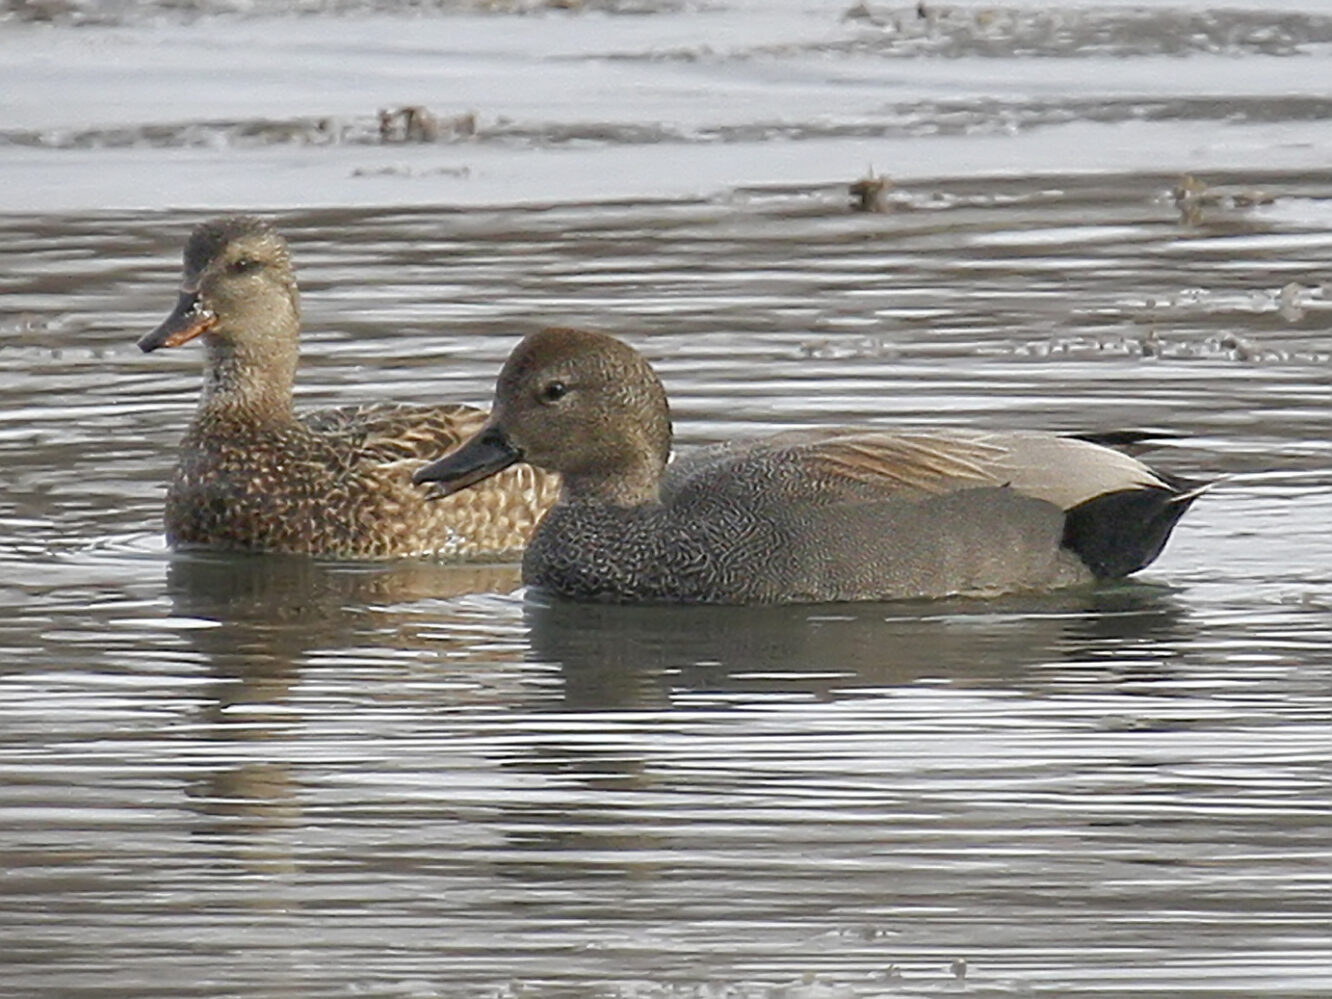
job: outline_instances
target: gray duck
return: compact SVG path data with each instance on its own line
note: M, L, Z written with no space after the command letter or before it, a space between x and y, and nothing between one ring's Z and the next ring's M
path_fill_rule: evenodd
M517 554L559 490L555 476L529 467L511 469L476 492L434 501L412 484L412 474L429 459L451 450L486 423L486 413L470 406L375 404L297 414L292 405L300 326L299 294L287 241L266 220L248 216L226 216L196 226L185 247L182 289L175 309L164 322L137 342L145 353L202 338L206 353L201 399L181 445L165 508L166 537L172 547L300 554L355 559L434 555L465 559Z
M1180 516L1205 487L1154 471L1136 458L1090 439L1032 432L898 431L861 428L818 428L701 449L668 465L672 436L666 392L650 366L633 348L603 333L549 328L526 337L512 353L499 376L491 417L462 448L416 471L414 479L456 494L521 461L561 474L561 499L543 518L523 558L524 582L570 598L631 603L793 603L983 595L1071 586L1127 576L1155 560Z

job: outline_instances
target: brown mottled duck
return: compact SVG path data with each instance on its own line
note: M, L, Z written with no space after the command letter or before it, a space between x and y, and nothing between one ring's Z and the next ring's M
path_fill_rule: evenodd
M206 354L201 400L182 442L166 502L165 527L170 546L287 553L354 559L433 555L464 559L509 556L521 551L540 516L558 495L557 477L530 467L512 469L475 492L436 500L411 484L414 471L444 451L451 451L485 423L486 413L470 406L374 404L297 414L292 405L300 325L299 296L288 244L270 223L251 216L226 216L197 225L185 246L182 288L176 308L162 324L137 343L146 352L202 338Z

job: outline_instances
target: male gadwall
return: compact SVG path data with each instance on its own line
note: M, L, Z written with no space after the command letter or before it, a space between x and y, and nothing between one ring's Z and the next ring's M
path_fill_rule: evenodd
M557 478L532 468L515 469L474 494L432 502L411 484L411 474L427 460L453 448L485 422L485 412L466 406L367 405L296 414L292 404L300 322L299 298L287 242L269 223L254 217L232 215L197 225L185 247L183 283L177 307L162 324L137 342L143 351L177 346L201 335L207 351L199 406L183 441L166 503L166 535L171 546L305 554L345 558L380 558L426 554L468 558L521 551L540 515L558 495Z
M563 475L561 499L543 518L523 558L524 582L573 598L638 603L778 603L910 598L1051 588L1125 576L1156 558L1174 525L1200 491L1196 485L1155 472L1132 457L1088 440L1037 433L899 432L871 429L814 429L699 450L669 466L671 427L665 390L646 361L631 347L605 334L550 328L529 336L514 350L499 376L491 418L461 449L415 472L414 481L442 483L446 492L460 491L521 460Z

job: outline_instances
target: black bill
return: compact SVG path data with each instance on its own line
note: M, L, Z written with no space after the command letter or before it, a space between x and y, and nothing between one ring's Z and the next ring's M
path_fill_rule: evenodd
M509 442L500 428L488 424L455 451L417 470L413 477L414 484L437 483L433 498L441 498L461 491L494 475L522 459L522 453Z

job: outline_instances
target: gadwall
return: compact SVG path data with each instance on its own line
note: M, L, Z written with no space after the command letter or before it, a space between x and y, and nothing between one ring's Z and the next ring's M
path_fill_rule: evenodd
M532 468L514 469L475 493L433 502L411 483L411 474L427 460L453 448L484 424L486 413L468 406L367 405L296 414L292 402L300 323L299 297L287 242L268 222L250 216L228 216L197 225L185 247L183 283L177 307L157 329L137 341L143 351L177 346L201 335L206 351L202 395L182 444L165 505L166 535L171 546L357 558L438 555L462 558L516 554L559 491L556 477Z
M1127 575L1151 563L1201 487L1154 471L1132 457L1088 440L1038 433L896 432L874 429L814 429L700 450L669 465L671 427L665 390L646 361L631 347L605 334L550 328L529 336L515 349L499 375L491 417L475 436L453 453L417 471L413 480L455 493L521 460L562 474L561 500L544 516L522 562L524 582L571 598L636 603L777 603L912 598L1053 588Z

